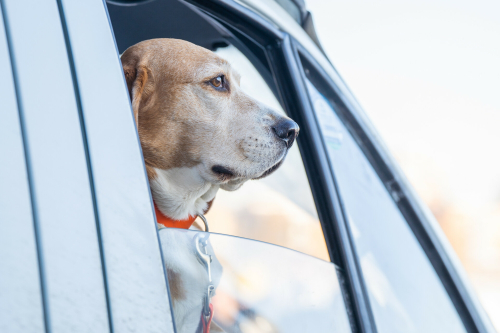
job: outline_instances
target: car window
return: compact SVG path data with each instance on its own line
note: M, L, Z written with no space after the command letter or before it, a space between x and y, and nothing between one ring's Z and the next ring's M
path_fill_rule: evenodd
M270 244L236 237L172 228L163 228L159 233L168 274L177 331L186 332L192 327L194 332L200 324L200 314L203 310L202 300L208 285L213 285L216 289L210 301L214 315L213 321L227 333L243 333L261 332L270 333L334 332L338 333L351 332L344 302L337 275L337 269L334 264L294 251ZM211 255L210 275L197 254L198 242L207 242L207 254Z
M330 259L297 143L290 149L283 165L276 171L267 177L256 181L248 181L238 190L231 192L219 190L210 210L206 215L212 231L259 240L287 247L326 260ZM222 57L228 60L231 65L241 76L242 90L260 102L269 106L275 110L284 113L283 109L265 80L273 80L265 61L265 56L245 43L207 16L175 0L145 2L135 6L123 6L114 1L108 1L108 8L119 52L123 52L129 47L139 42L154 38L173 38L187 41L214 51ZM247 58L250 49L256 52L251 59L262 63L258 71ZM236 47L242 47L243 53Z
M338 184L340 194L346 210L346 217L351 228L374 315L379 332L466 332L459 316L428 258L383 184L356 142L335 112L335 105L323 95L318 90L310 81L306 80L307 89L318 120Z
M329 261L329 256L309 184L298 147L296 142L290 150L282 166L275 172L269 176L259 180L246 182L241 188L233 192L219 191L210 210L206 216L209 222L211 231L259 240L283 246ZM284 111L272 92L256 69L244 55L233 46L218 49L216 53L230 62L232 66L240 73L242 90L259 101L284 114Z

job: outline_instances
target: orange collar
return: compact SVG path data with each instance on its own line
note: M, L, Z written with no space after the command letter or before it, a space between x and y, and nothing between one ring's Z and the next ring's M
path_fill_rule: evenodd
M155 203L154 204L156 216L156 221L161 224L168 228L176 228L189 229L194 222L197 217L197 216L191 217L193 216L189 216L187 219L183 220L174 220L164 215L157 207Z

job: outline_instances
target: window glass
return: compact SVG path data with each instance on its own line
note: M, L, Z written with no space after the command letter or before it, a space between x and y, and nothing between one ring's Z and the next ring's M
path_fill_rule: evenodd
M347 333L351 331L337 275L337 269L334 264L294 251L266 243L235 237L181 229L165 228L158 231L168 274L177 332L195 332L200 325L204 297L208 286L212 284L215 288L215 295L210 300L214 314L213 322L228 333L327 332ZM207 266L199 259L198 248L203 250L199 242L207 242L206 254L211 255L210 274L209 278ZM211 327L213 332L219 332L216 327Z
M326 245L305 171L297 144L295 142L281 167L275 172L269 176L259 180L246 182L241 188L233 192L219 190L210 211L206 215L211 231L259 240L287 247L329 261L329 257ZM272 92L258 72L246 57L232 45L224 48L220 48L215 52L230 62L231 66L240 73L242 90L259 101L284 114L283 110Z
M465 332L463 325L449 297L420 245L386 189L365 156L335 112L334 107L316 88L310 81L306 80L307 86L313 106L317 116L338 183L340 193L346 210L347 219L352 231L375 318L379 332Z

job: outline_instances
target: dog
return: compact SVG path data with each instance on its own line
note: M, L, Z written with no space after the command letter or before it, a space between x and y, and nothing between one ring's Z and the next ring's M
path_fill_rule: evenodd
M130 97L158 222L160 218L177 223L187 222L187 227L198 216L207 212L219 189L230 191L238 190L247 180L262 178L274 172L283 162L288 151L299 133L299 127L295 122L247 95L240 89L240 75L223 59L211 51L188 42L174 39L154 39L141 42L129 48L120 56ZM168 244L162 239L162 246L169 247L165 258L177 331L181 333L200 332L200 316L206 281L197 283L197 279L203 280L204 268L187 248L192 245L184 240L169 239ZM223 332L212 322L210 332ZM186 269L189 265L191 271L197 271L187 276Z

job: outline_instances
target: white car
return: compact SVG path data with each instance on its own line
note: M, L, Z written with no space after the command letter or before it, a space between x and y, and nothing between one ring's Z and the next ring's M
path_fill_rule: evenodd
M470 288L460 265L438 225L413 192L353 96L322 51L303 0L107 0L0 0L0 316L0 333L179 332L181 323L176 324L163 260L172 260L167 252L162 254L161 240L172 237L189 241L209 236L210 250L216 257L210 268L218 283L213 299L214 321L227 332L305 332L309 333L340 332L421 333L496 332ZM243 74L242 84L251 95L286 112L301 128L298 144L276 175L248 184L234 193L220 194L208 218L212 233L168 228L157 231L153 205L119 56L128 47L142 40L162 37L183 39L213 50L227 59Z

